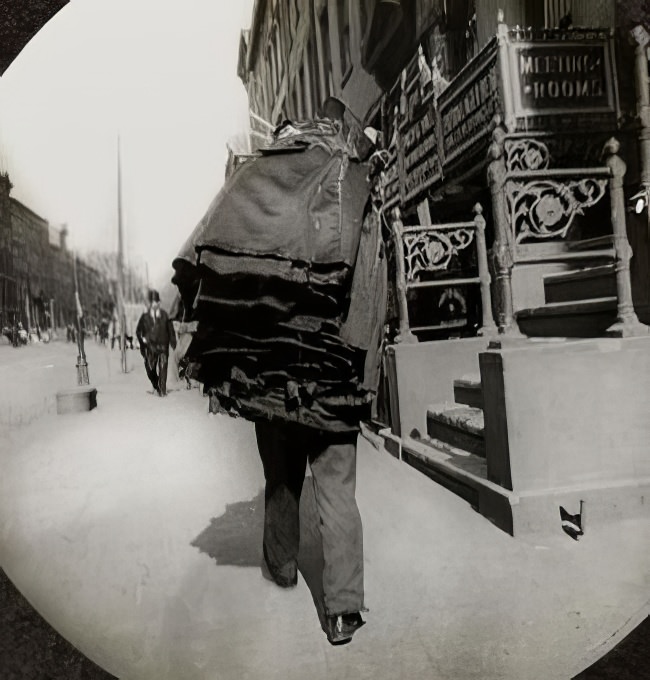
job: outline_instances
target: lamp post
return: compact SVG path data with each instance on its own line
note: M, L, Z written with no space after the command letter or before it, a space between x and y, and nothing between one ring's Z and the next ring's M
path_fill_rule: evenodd
M124 295L124 239L121 176L120 140L118 135L117 146L117 190L118 236L117 274L118 312L119 316L120 332L121 368L123 373L127 373L126 348L126 317Z
M73 251L73 265L77 327L77 344L78 348L77 369L77 386L73 388L63 389L57 392L56 396L57 414L64 414L89 411L97 407L97 390L89 385L88 367L84 348L83 315L79 293L77 271L76 255Z
M74 276L77 331L78 358L77 361L77 382L79 386L89 385L88 365L86 358L84 346L83 311L80 300L78 285L76 258L76 253L73 253L73 266Z

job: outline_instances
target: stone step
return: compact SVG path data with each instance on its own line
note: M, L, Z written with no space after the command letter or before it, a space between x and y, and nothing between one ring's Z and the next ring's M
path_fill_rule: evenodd
M551 262L578 262L589 263L593 266L597 264L605 264L612 261L615 255L612 235L576 241L557 241L517 244L517 254L516 259L518 263Z
M575 241L566 241L566 249L570 251L592 251L600 249L605 250L612 249L614 246L614 236L611 234Z
M520 310L516 313L516 319L521 332L530 337L570 337L577 338L602 337L606 336L607 329L617 321L617 298L613 296L578 301L550 303L536 308Z
M478 487L482 484L487 482L487 471L485 459L458 449L437 440L428 438L420 439L407 438L403 443L402 450L402 460L448 490L467 501L477 511L479 504L478 493Z
M427 431L428 437L456 448L475 455L485 457L484 425L482 409L464 405L455 404L431 405L427 411Z
M554 303L599 298L616 297L617 293L614 263L557 273L547 274L544 278L544 289L546 303Z
M479 409L483 409L483 398L481 380L480 376L465 376L459 379L454 380L454 399L457 404L461 404Z
M517 495L488 480L486 459L429 438L419 439L408 437L402 441L402 461L420 472L441 486L464 500L489 521L507 533L513 536L513 509L518 503Z

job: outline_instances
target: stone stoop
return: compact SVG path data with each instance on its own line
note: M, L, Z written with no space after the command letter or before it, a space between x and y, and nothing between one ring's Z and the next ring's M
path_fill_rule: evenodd
M483 409L483 395L480 375L463 377L454 381L454 398L456 403L479 409Z
M547 274L543 280L546 303L567 302L597 298L617 297L615 266L614 262L608 264L589 267L557 273Z
M552 337L585 338L604 337L607 333L607 329L615 323L617 318L617 296L604 297L574 301L548 303L539 307L519 310L515 316L520 329L524 334L530 337Z
M427 412L427 435L423 437L411 436L401 440L401 459L406 463L467 502L478 512L500 529L512 535L514 530L514 517L513 508L519 501L517 495L489 480L485 452L482 390L480 376L469 375L454 381L454 392L456 403L447 403L428 406Z
M487 479L487 466L484 458L467 452L440 441L428 438L418 439L407 437L402 441L401 452L402 460L441 486L469 503L473 509L506 533L513 535L513 505L517 504L519 499L513 492L503 488Z
M387 429L381 432L385 450L459 497L498 528L515 537L552 534L563 535L560 506L572 515L581 512L583 527L597 528L626 518L650 517L650 469L647 456L650 427L643 411L650 377L650 336L625 338L567 339L557 337L501 339L479 353L481 380L460 370L445 372L445 390L439 389L430 406L421 398L417 403L422 416L416 428L414 416L400 434ZM584 397L603 384L625 384L616 400L594 399L590 409L584 409ZM612 448L617 451L616 462L604 455ZM541 423L535 414L543 409L547 423ZM598 299L589 304L599 306Z
M483 409L463 404L457 404L451 405L445 404L430 406L427 411L427 434L432 440L436 440L475 455L485 458L485 449Z

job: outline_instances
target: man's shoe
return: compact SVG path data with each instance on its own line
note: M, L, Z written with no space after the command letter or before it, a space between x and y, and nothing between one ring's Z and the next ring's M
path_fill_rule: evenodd
M327 616L326 623L326 633L328 641L333 645L342 645L350 642L355 632L365 624L359 612Z

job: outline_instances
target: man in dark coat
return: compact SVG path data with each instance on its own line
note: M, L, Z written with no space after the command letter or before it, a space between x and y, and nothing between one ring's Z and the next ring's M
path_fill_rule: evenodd
M148 297L149 305L147 310L140 318L136 329L136 333L145 364L145 369L148 377L159 396L166 396L167 392L166 388L169 344L174 350L176 346L176 337L172 323L165 311L160 307L160 298L157 291L151 290Z
M297 585L300 541L300 501L307 463L310 467L324 564L317 605L328 641L335 645L347 643L364 623L364 569L362 523L355 497L357 446L361 420L370 415L370 404L376 389L374 365L383 322L375 296L386 288L379 284L380 220L363 221L369 196L368 171L358 147L370 145L345 120L345 105L330 98L318 120L286 122L276 130L273 143L253 161L240 165L220 192L174 262L176 284L199 326L187 354L196 362L198 378L210 398L210 412L242 416L254 422L265 479L265 511L263 535L263 572L283 589ZM345 322L349 291L364 299L349 301L355 317Z

